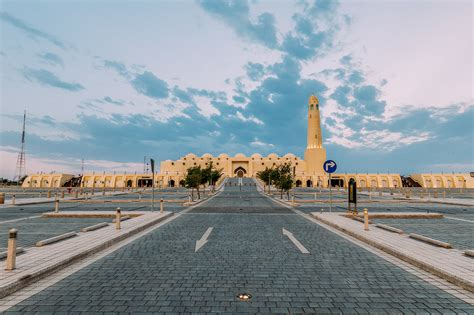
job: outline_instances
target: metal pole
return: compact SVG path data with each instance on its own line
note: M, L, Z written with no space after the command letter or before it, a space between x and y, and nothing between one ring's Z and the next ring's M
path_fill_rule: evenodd
M152 176L152 196L151 211L155 210L154 209L154 196L155 190L154 192L155 188L155 173L153 169Z
M331 179L332 177L330 172L329 175L329 181L330 197L330 212L332 212L332 184Z

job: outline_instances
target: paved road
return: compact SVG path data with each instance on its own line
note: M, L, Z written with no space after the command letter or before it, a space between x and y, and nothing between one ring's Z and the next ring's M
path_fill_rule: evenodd
M225 192L203 205L90 265L10 309L14 312L114 312L205 313L209 312L230 313L357 313L391 314L396 313L474 313L474 307L431 285L357 246L258 194L253 186L230 186ZM291 232L294 236L311 254L303 254L282 232L282 227ZM195 253L195 244L211 226L213 229L206 244ZM235 295L246 292L253 296L250 301L240 302Z

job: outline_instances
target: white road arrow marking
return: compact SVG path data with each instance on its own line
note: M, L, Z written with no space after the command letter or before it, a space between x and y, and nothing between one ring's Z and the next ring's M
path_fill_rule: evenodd
M207 243L208 240L207 240L213 229L213 227L209 227L206 231L201 238L201 239L196 241L195 249L195 253L196 252Z
M295 238L293 234L284 228L282 229L283 235L286 235L294 244L303 254L309 254L310 252Z

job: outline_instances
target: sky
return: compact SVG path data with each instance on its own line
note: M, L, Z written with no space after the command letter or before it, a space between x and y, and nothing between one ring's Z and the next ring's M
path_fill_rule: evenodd
M83 158L85 171L142 171L144 156L158 160L177 159L191 152L197 154L285 154L290 152L302 157L306 146L307 102L312 93L320 99L323 138L328 157L338 162L338 172L391 172L405 174L424 172L474 172L473 5L472 1L329 1L325 0L271 1L256 0L138 1L0 1L0 177L13 178L20 144L23 110L27 111L26 142L26 167L28 173L53 171L79 174Z

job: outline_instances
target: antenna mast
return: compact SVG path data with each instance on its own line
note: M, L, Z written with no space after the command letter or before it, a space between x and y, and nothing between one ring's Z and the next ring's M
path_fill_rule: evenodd
M15 173L13 180L17 182L18 185L19 181L24 177L26 170L25 149L25 135L26 113L26 109L24 112L23 122L23 126L21 140L21 149L18 155Z

